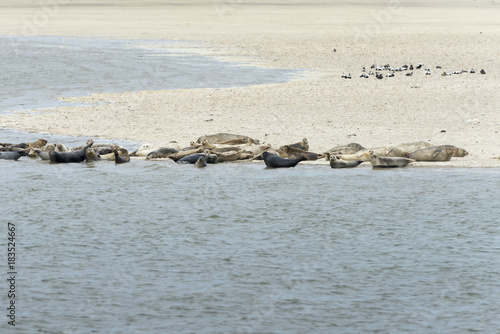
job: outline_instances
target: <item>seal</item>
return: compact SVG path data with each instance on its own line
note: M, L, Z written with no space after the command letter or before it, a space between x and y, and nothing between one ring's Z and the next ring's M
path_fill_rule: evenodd
M262 153L262 156L267 167L270 168L285 168L294 167L301 161L305 160L305 157L301 157L296 159L289 159L283 158L278 155L272 154L266 151Z
M195 167L199 168L203 168L207 166L207 163L209 156L210 155L206 154L202 157L200 156L195 163Z
M452 149L443 149L436 147L430 147L417 150L411 154L410 154L409 158L417 161L432 162L436 162L440 161L441 162L450 160L454 152Z
M117 164L118 164L130 162L130 158L128 152L125 148L115 146L117 147L114 148L115 162Z
M218 162L229 162L237 160L239 160L244 151L245 150L238 150L240 151L235 151L228 153L216 153L218 160Z
M26 154L24 151L20 151L16 150L17 151L4 151L0 152L0 159L5 160L12 160L16 161L22 156Z
M336 155L343 154L353 154L365 149L366 148L357 143L348 143L350 144L336 146L326 152Z
M468 151L464 150L466 149L461 148L451 145L438 145L440 146L435 146L442 149L450 149L454 152L453 153L452 157L464 157L468 155Z
M251 138L247 137L243 138L242 138L230 140L223 142L222 142L218 144L225 145L236 145L249 144L249 146L252 142Z
M55 151L58 152L62 153L63 152L68 152L70 151L68 147L63 144L56 144Z
M129 156L146 156L151 152L155 150L155 148L153 144L149 143L145 143L140 146L139 149L130 153Z
M364 162L363 160L343 161L345 160L340 159L335 156L331 156L330 160L330 164L331 168L352 168L356 167L360 164Z
M230 140L249 138L251 138L247 136L234 134L226 133L217 133L215 134L202 136L197 139L197 143L202 143L203 140L206 140L208 143L215 144L226 142ZM253 143L259 144L259 140L251 139Z
M301 142L299 142L288 145L289 146L293 148L297 148L302 150L307 151L309 150L309 143L307 139L308 138L303 138Z
M376 148L372 148L368 151L373 151L373 154L382 157L406 157L410 154L406 152L397 147L380 147Z
M52 163L76 163L83 162L85 159L86 149L91 147L93 144L93 140L88 140L87 145L80 150L76 151L61 152L57 152L56 150L49 152L49 158Z
M207 157L207 163L214 163L218 162L218 156L214 154L210 154L210 152L206 151L202 153L196 153L189 155L188 155L177 160L176 162L182 164L194 164L199 160L197 159L201 158Z
M199 149L194 149L185 151L181 151L177 153L170 155L169 155L168 159L169 158L176 162L184 157L197 153L203 153L205 150L201 148L197 148ZM145 158L148 160L152 159L152 157L150 156Z
M101 160L101 158L99 154L92 148L87 148L85 152L85 161L88 162L92 162Z
M146 158L150 157L150 159L153 158L167 158L171 155L179 152L177 149L168 147L163 147L165 148L160 148L152 151L146 155Z
M372 155L369 160L373 168L399 168L407 166L410 163L415 161L415 160L402 157L379 157L375 155Z
M337 155L336 154L337 158L348 161L358 161L356 160L368 161L373 153L373 151L372 151L364 150L366 151L362 151L352 154L347 154Z
M303 150L299 148L292 147L288 145L285 145L279 148L283 152L282 156L289 159L296 159L302 157L306 158L303 160L309 160L313 161L323 157L325 155L316 153Z
M428 147L431 147L436 146L428 142L423 141L419 141L417 142L405 143L397 145L396 147L408 155L412 153L417 150Z

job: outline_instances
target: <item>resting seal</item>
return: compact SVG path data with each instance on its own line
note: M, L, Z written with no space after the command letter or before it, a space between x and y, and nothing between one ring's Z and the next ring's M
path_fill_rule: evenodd
M166 148L160 148L152 151L146 155L146 158L167 158L171 155L179 152L177 149L168 147L164 147Z
M291 159L296 159L302 157L306 158L303 160L312 160L310 161L316 160L324 156L322 155L324 154L320 154L303 150L299 148L292 147L288 145L284 145L279 149L283 152L282 156Z
M217 133L215 134L202 136L197 139L197 143L202 143L203 140L205 140L209 143L214 144L230 141L230 140L241 139L247 138L252 140L252 142L258 144L259 142L258 140L252 139L248 136L232 134L228 133Z
M356 167L360 164L364 162L364 161L361 160L345 161L336 157L337 156L331 156L330 160L330 164L331 168L352 168Z
M357 143L349 143L349 144L337 146L327 151L329 153L337 155L340 154L353 154L365 149L363 146Z
M207 166L207 163L209 155L207 154L206 153L203 157L201 156L199 157L195 163L195 166L199 168L202 168Z
M138 150L134 151L128 155L132 156L146 156L151 152L155 150L153 144L147 143L141 145Z
M210 154L209 152L206 152L202 153L196 153L183 157L182 158L177 160L176 162L182 164L194 164L199 160L197 159L201 158L207 157L207 163L215 163L219 160L218 159L217 155L213 154Z
M49 158L52 163L76 163L83 162L85 159L86 153L86 149L91 147L93 144L93 140L88 140L87 145L80 150L71 152L58 152L54 150L49 153Z
M410 163L415 161L415 160L402 157L379 157L373 154L369 160L371 164L374 168L389 168L404 167L408 165Z
M287 146L289 146L295 148L302 149L300 150L308 151L309 149L309 144L307 138L303 138L301 142L294 143Z
M362 151L352 154L335 155L339 158L339 159L351 161L361 160L364 161L368 161L373 153L373 151Z
M422 141L418 141L420 142L405 143L397 145L396 147L407 154L408 155L417 150L428 147L431 147L436 146L428 142Z
M289 159L283 158L278 155L275 155L270 153L266 151L262 153L262 156L267 167L270 168L285 168L294 167L301 161L305 160L305 157L301 157L296 159Z
M441 145L439 146L435 146L442 149L450 149L454 152L453 153L452 157L464 157L468 155L468 151L464 150L466 149L461 148L451 145Z
M128 151L124 148L118 147L114 147L115 163L117 164L130 162L130 158L128 154Z
M88 162L98 161L102 159L101 158L99 154L93 149L91 148L87 148L85 152L85 161Z
M410 154L409 158L413 159L417 161L435 162L440 161L449 161L451 158L454 152L452 149L443 149L436 147L430 147L417 150L411 154Z
M0 152L0 159L7 160L12 160L17 161L21 156L25 155L25 152L23 151L4 151Z

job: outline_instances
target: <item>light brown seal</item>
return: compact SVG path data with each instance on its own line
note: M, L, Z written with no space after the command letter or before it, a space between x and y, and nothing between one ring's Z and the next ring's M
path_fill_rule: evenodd
M450 160L452 156L454 151L451 149L443 149L436 147L430 147L417 150L411 154L410 154L409 158L413 159L416 161L433 162L437 162L441 161L441 162Z
M352 154L348 154L336 155L339 159L351 161L361 160L364 161L368 161L373 153L373 151L362 151Z
M308 138L303 138L301 142L299 142L287 145L293 148L297 148L301 149L305 151L308 151L309 149L309 143L307 139Z
M85 152L85 161L88 162L92 162L101 160L101 158L96 152L93 148L87 148Z
M343 154L353 154L365 149L363 146L357 143L348 143L350 144L336 146L326 152L336 155Z
M399 168L407 166L410 163L415 161L415 160L402 157L379 157L375 155L372 155L369 160L371 164L374 168Z
M285 158L292 159L296 159L302 157L306 158L304 159L313 161L324 157L324 154L320 154L303 150L298 148L292 147L288 145L285 145L280 148L281 153L282 152L281 156Z
M410 154L417 150L428 147L431 147L436 146L428 142L422 141L418 141L420 142L403 143L396 146L399 149L409 155Z
M438 145L440 146L435 146L442 149L449 149L453 150L453 154L452 157L464 157L468 155L468 151L464 150L466 149L461 148L451 145Z
M114 148L115 162L117 164L118 164L130 162L130 158L128 152L125 148L115 146L117 147Z
M339 159L335 156L331 156L330 159L330 164L331 168L352 168L356 167L360 164L364 162L365 161L360 160L344 161L346 160Z

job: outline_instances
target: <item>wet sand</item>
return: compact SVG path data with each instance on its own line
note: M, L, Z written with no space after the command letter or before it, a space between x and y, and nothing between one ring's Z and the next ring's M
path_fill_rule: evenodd
M48 6L26 1L2 1L0 35L52 35L196 41L195 45L177 45L178 51L210 55L217 59L246 62L269 68L288 68L308 70L307 74L288 83L229 88L190 89L99 94L67 100L94 103L87 107L63 107L40 113L15 112L0 118L1 127L48 133L134 140L160 145L175 140L184 145L204 134L223 132L244 134L277 146L308 137L312 151L322 152L336 145L357 142L368 148L422 140L437 144L451 144L465 148L471 153L465 158L452 160L448 165L484 167L500 167L500 132L499 66L498 51L500 44L499 4L493 1L387 2L379 5L373 2L279 1L268 2L234 1L164 1L142 3L138 1L89 1L84 4L72 3ZM368 68L373 64L398 66L419 63L430 68L432 75L426 76L423 68L409 77L398 72L394 78L360 78L362 66ZM441 77L441 73L472 68L478 72ZM341 79L342 73L352 73L352 79ZM478 74L484 68L486 75Z

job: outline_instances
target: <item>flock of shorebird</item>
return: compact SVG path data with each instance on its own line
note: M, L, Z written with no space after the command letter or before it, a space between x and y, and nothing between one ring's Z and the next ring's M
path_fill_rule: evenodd
M406 72L404 76L412 76L414 70L419 70L424 68L425 75L432 75L430 67L424 67L424 63L421 63L414 67L412 64L408 65L404 65L400 67L394 67L388 64L382 66L378 66L374 64L371 66L369 72L367 73L366 67L363 67L361 73L360 78L369 78L372 76L378 79L383 79L384 75L381 71L389 71L385 75L385 77L394 77L396 72ZM469 73L473 74L477 72L473 68L469 71L465 70L456 70L449 72L443 72L440 76L448 76L456 74ZM341 78L348 79L352 79L351 73L347 74L343 73ZM486 74L485 70L481 68L480 73L482 74ZM436 69L438 70L443 68L437 64Z
M263 160L268 168L293 167L305 159L310 161L326 158L332 168L350 168L355 167L365 162L370 162L373 167L404 167L413 161L448 161L453 157L463 157L468 154L467 150L451 145L435 145L423 141L383 147L366 148L356 143L336 146L323 153L317 153L309 151L309 141L305 138L299 142L274 148L269 145L261 145L259 140L241 135L226 133L218 133L210 135L203 136L194 141L187 147L181 147L174 141L165 146L157 147L151 144L144 144L137 150L130 153L126 148L114 144L96 143L90 139L85 145L69 148L62 144L50 144L44 139L40 139L34 142L17 144L5 143L0 143L0 159L9 160L16 160L24 156L46 160L52 163L68 163L91 162L107 160L123 163L130 162L130 157L141 157L147 160L162 159L169 159L178 163L193 164L197 167L204 167L212 163L243 161Z

